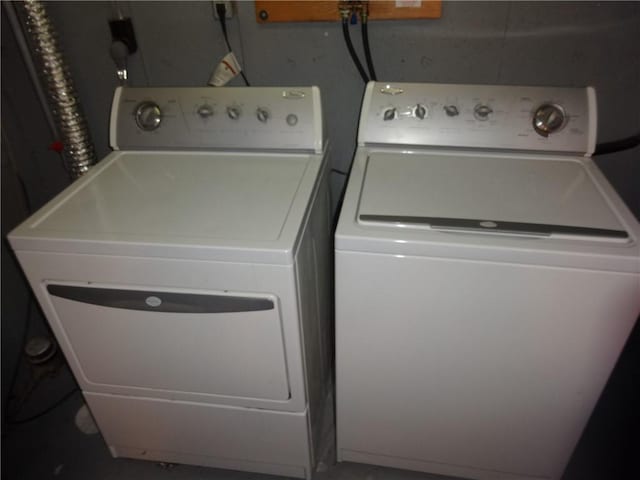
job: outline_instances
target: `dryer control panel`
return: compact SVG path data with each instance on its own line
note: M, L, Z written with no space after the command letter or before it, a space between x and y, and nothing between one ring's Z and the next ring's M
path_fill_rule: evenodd
M370 82L367 87L361 113L358 141L360 145L371 144L383 144L520 150L534 150L591 154L595 147L597 123L595 90L591 87L579 88L410 83L392 83Z
M321 152L324 142L320 95L318 87L221 87L142 88L120 87L115 92L111 113L110 142L113 149L174 149L279 150L288 150Z

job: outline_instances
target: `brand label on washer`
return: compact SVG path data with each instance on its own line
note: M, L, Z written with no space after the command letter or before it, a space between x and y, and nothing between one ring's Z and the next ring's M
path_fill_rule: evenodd
M145 299L145 302L148 306L153 307L157 307L161 305L162 301L159 297L155 296L150 296Z
M485 228L495 228L498 226L496 222L490 221L483 221L479 222L479 225Z

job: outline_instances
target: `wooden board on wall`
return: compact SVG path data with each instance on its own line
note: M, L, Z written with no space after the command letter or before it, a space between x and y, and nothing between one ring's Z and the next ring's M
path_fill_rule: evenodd
M256 21L260 23L285 22L339 21L338 0L329 1L325 0L311 1L289 1L255 0ZM397 1L369 1L369 20L414 19L425 19L440 18L442 9L441 0L426 0L421 1L401 0Z

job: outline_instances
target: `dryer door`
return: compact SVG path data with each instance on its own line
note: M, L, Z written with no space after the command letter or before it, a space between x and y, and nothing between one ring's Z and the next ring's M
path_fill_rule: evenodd
M284 400L290 397L287 375L280 313L276 296L268 295L236 294L225 292L196 293L183 291L151 291L109 286L93 286L49 283L47 287L49 298L87 383L102 387L124 387L167 392L180 392L275 400Z

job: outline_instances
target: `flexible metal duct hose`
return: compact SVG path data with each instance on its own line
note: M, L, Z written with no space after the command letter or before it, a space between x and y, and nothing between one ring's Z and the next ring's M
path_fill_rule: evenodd
M41 73L53 112L57 122L64 146L64 161L70 176L75 179L83 175L96 160L95 150L91 139L86 120L82 112L68 67L62 55L55 30L43 4L36 0L27 0L22 4L26 14L27 31L33 44L36 56L42 68Z

